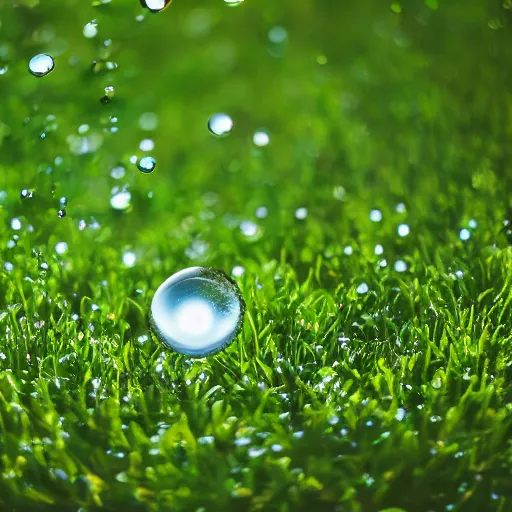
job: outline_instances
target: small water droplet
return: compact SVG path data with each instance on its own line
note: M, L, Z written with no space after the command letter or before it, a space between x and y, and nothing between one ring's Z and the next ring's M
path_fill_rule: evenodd
M375 247L374 251L375 255L382 255L384 251L384 249L382 245L381 244L377 244Z
M242 323L245 305L237 285L221 271L199 267L190 267L169 277L157 290L152 300L151 309L152 324L158 338L167 346L179 352L195 357L203 357L217 352L228 346L234 339Z
M367 284L363 282L357 287L356 292L359 294L364 294L368 292L369 290L369 288Z
M300 220L304 220L308 216L308 212L307 208L303 207L301 207L297 209L295 213L295 217Z
M90 39L95 37L98 33L97 24L95 20L93 20L85 25L83 30L83 34L86 38Z
M410 227L406 224L400 224L398 227L398 234L400 237L404 237L410 234Z
M46 54L40 54L33 57L29 62L29 70L31 74L37 77L41 77L46 75L50 73L54 68L54 61L52 57Z
M267 217L268 213L268 211L267 207L263 206L257 208L255 214L257 218L261 219Z
M254 133L253 138L253 142L256 146L261 147L267 146L269 144L270 140L269 134L265 131L263 130L259 130Z
M123 190L113 194L110 200L111 207L116 210L122 211L128 209L130 205L131 198L131 194L127 190Z
M228 135L231 131L233 127L233 122L230 116L224 113L219 113L211 116L208 122L208 128L211 133L217 136L223 136Z
M471 236L471 234L469 230L467 229L462 229L459 234L460 239L463 241L467 241Z
M349 256L353 254L353 248L350 246L346 246L344 249L344 254Z
M16 231L20 230L22 226L21 222L19 218L13 218L11 221L11 228Z
M132 267L135 265L136 261L136 254L131 251L127 251L123 254L122 258L123 264L128 267Z
M63 219L66 215L66 210L64 209L59 209L57 213L59 218Z
M141 0L141 5L148 10L153 13L161 12L162 11L171 4L171 0Z
M396 272L405 272L407 269L407 264L402 260L397 260L394 265L394 268Z
M125 168L121 166L116 166L111 170L110 175L113 179L120 179L124 177L125 175Z
M405 418L406 414L406 410L402 408L398 408L396 414L395 413L395 418L397 421L401 421Z
M139 146L140 150L145 152L153 150L155 146L154 141L151 139L145 139L141 141Z
M20 197L23 199L29 199L33 197L33 193L31 190L27 189L22 189L20 193Z
M242 266L238 265L232 268L232 275L235 277L242 277L245 272L245 268Z
M114 86L110 85L109 85L104 88L104 90L105 96L109 99L111 99L115 94L115 90Z
M61 255L67 252L68 248L68 244L65 242L58 242L55 247L55 252L56 250L57 254Z
M270 42L276 44L282 44L287 41L288 35L286 29L281 26L274 26L269 30L268 37Z
M244 0L224 0L224 3L229 6L232 7L238 6L242 4Z
M140 171L146 174L152 173L156 166L156 162L154 158L149 156L144 156L146 157L141 158L138 163L137 166Z
M382 220L383 216L381 211L377 209L375 209L370 212L370 220L373 222L379 222Z

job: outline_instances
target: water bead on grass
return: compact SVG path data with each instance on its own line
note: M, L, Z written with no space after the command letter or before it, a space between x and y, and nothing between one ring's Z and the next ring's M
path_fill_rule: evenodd
M202 357L216 353L228 346L233 341L241 326L245 308L245 304L238 287L234 281L220 271L201 267L192 267L180 271L170 277L160 285L153 298L151 306L151 322L157 337L163 344L176 351L194 357Z
M156 166L156 162L154 158L152 157L146 156L142 158L138 162L137 166L140 171L146 174L152 173Z
M233 127L233 122L230 116L224 113L219 113L211 116L208 122L208 128L211 133L217 136L223 136L228 135L231 131Z
M42 77L50 73L54 68L54 61L52 57L46 54L40 54L33 57L29 62L29 70L31 74L37 77Z

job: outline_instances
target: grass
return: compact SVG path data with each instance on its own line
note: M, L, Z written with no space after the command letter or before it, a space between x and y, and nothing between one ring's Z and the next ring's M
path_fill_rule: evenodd
M502 228L510 207L511 21L509 3L440 1L364 2L263 0L229 8L221 2L177 1L165 12L134 21L142 11L137 1L120 0L94 7L89 2L25 1L0 9L0 75L0 509L8 511L170 510L175 511L507 511L512 506L512 252ZM238 264L246 270L237 280L247 304L244 328L233 345L215 357L195 360L163 349L149 329L148 311L153 292L173 271L199 264L230 271ZM143 176L129 160L145 137L155 141L156 172ZM39 80L27 74L27 60L40 51L55 55L55 72ZM210 114L227 111L236 123L231 136L217 140L205 129ZM132 207L121 213L110 208L111 188L129 189ZM158 114L159 128L144 132L138 120L145 111ZM267 148L254 147L252 133L263 126L272 138ZM267 34L274 26L285 26L289 37L283 43L270 43ZM97 19L99 36L86 40L81 30L91 19ZM256 235L247 238L238 227L243 220L258 224ZM99 102L107 84L117 89L109 104ZM116 181L109 173L114 166L125 166L126 176ZM64 219L57 216L60 196L69 198ZM122 263L128 249L138 256L132 268ZM373 208L383 212L379 223L369 220ZM259 206L268 207L268 217L255 218ZM295 218L297 208L308 208L305 219ZM56 253L58 242L67 242L67 253ZM399 236L399 225L409 225L410 234ZM24 187L33 191L32 198L19 198ZM85 142L95 150L78 155Z

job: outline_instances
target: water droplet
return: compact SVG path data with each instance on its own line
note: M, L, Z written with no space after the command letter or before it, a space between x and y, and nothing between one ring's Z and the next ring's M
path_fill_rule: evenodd
M41 77L46 75L50 73L54 68L54 61L52 57L46 54L40 54L33 57L29 62L29 70L31 74L37 77Z
M116 210L122 211L130 207L131 195L127 190L123 190L113 194L110 200L111 207Z
M259 230L259 226L255 223L251 221L247 220L243 220L240 225L240 229L245 236L248 237L254 237L258 234Z
M410 227L406 224L400 224L398 227L398 234L400 237L404 237L410 234Z
M208 128L211 133L217 136L223 136L228 135L231 131L233 127L233 122L230 116L224 113L218 113L211 116L208 122Z
M383 254L384 250L383 246L381 244L377 244L375 247L374 251L375 255L379 255Z
M246 446L250 444L251 444L252 441L250 437L238 437L234 442L235 445L238 446Z
M199 267L192 267L178 272L170 277L157 289L151 304L151 316L152 324L158 338L167 346L179 352L195 357L202 357L213 354L227 347L234 339L242 323L245 305L237 285L221 271Z
M405 213L406 211L406 207L404 203L398 203L395 209L397 213Z
M394 265L394 268L396 272L405 272L407 269L407 264L402 260L397 260Z
M467 241L471 236L471 234L469 230L467 229L462 229L459 234L459 238L463 241Z
M171 0L141 0L141 3L142 7L147 8L150 12L154 13L159 12L163 10L171 4Z
M257 218L261 219L267 217L268 213L268 211L267 207L263 206L257 208L255 214Z
M20 197L23 199L29 199L33 197L33 193L31 190L27 189L22 189L20 193Z
M136 261L136 254L131 251L127 251L123 254L122 258L123 264L128 267L132 267L135 265Z
M381 211L377 209L375 209L370 212L370 220L373 222L379 222L382 220L383 216Z
M154 149L155 145L153 140L149 139L145 139L141 141L139 147L141 151L151 151Z
M152 173L156 166L156 160L152 157L146 156L142 158L141 158L137 165L138 169L142 172L147 174Z
M232 272L231 272L234 277L242 277L245 272L245 268L242 266L238 265L234 267L233 266Z
M12 229L17 231L21 229L22 225L20 219L18 218L13 218L11 221L11 227Z
M66 215L66 210L64 209L59 209L57 213L59 218L63 219Z
M281 44L285 42L287 40L288 36L286 29L285 29L281 26L276 26L272 28L271 28L268 34L269 41L275 44Z
M264 454L267 450L267 448L263 447L259 448L251 447L248 451L248 456L251 458L255 458L259 457Z
M105 97L109 99L111 99L115 94L115 90L114 86L110 85L109 85L104 88Z
M237 6L243 3L244 0L224 0L225 4L231 7Z
M117 166L111 170L110 175L113 179L120 179L124 177L125 175L125 168L121 166Z
M158 126L158 118L156 114L151 112L147 112L142 114L139 119L139 125L142 130L147 131L151 131L155 130Z
M307 216L308 215L308 211L307 208L303 207L301 207L297 209L295 213L295 217L300 220L304 220Z
M367 284L363 282L357 287L356 292L359 294L364 294L368 292L369 290L369 288Z
M253 142L256 146L261 147L267 146L269 144L270 140L269 134L265 131L261 130L259 130L254 133L253 138Z
M98 33L97 24L95 20L93 20L85 25L83 30L83 34L86 38L91 39L89 38L94 38L97 34Z
M353 253L353 248L350 246L346 246L344 249L344 254L347 255L352 255Z
M65 242L58 242L55 247L55 252L56 250L57 254L61 255L67 252L68 248L68 244Z

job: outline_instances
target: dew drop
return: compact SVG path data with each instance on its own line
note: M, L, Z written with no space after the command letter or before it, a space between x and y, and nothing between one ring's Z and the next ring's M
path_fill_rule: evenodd
M370 212L370 220L373 222L379 222L382 220L383 216L381 211L377 209L375 209Z
M216 353L228 346L234 339L242 323L245 305L237 285L221 271L199 267L192 267L178 272L170 277L157 289L151 304L151 317L152 325L159 340L173 350L194 357L202 357Z
M410 231L410 227L406 224L400 224L398 227L398 234L400 237L404 237L409 235Z
M304 220L308 216L308 212L307 208L303 207L301 207L297 209L295 213L295 217L300 220Z
M66 253L68 249L68 244L65 242L58 242L55 247L55 252L56 250L57 254L62 255Z
M469 230L467 229L462 229L459 234L459 238L463 241L468 241L471 236L471 234Z
M232 7L238 6L238 5L242 4L244 0L224 0L224 3L229 6Z
M163 10L171 4L171 0L141 0L141 6L149 10L150 12L155 13L159 12Z
M356 292L359 294L364 294L368 292L369 290L369 288L367 284L363 282L357 287Z
M16 231L20 230L22 226L21 222L19 218L13 218L11 221L11 228Z
M112 208L116 210L122 211L128 209L130 205L131 197L130 191L123 190L112 195L110 202Z
M394 265L394 268L396 272L405 272L407 269L407 264L402 260L397 260Z
M136 261L136 256L134 252L130 251L126 251L123 255L122 258L123 264L128 267L132 267L135 265Z
M223 136L228 135L231 131L233 127L233 122L230 116L224 113L219 113L211 116L208 122L208 128L211 133L217 136Z
M267 132L262 130L259 130L254 133L253 138L253 142L256 146L261 147L267 146L268 145L270 141L270 137L268 133Z
M57 213L59 218L63 219L66 215L66 210L64 209L59 209Z
M138 162L137 166L140 171L146 174L152 173L156 166L156 162L154 158L152 157L146 156L142 158Z
M33 57L29 62L29 70L31 74L37 77L41 77L46 75L50 73L54 68L54 61L52 57L46 54L40 54Z

